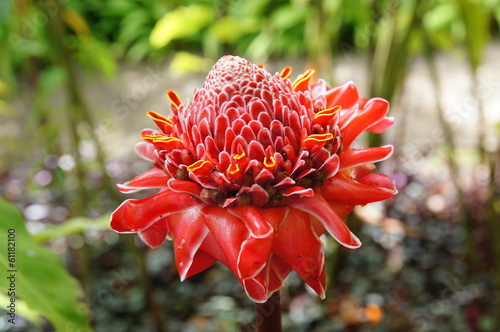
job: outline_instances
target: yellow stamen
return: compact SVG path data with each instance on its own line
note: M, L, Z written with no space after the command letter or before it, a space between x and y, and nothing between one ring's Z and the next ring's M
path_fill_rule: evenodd
M187 167L187 170L190 172L194 172L204 167L205 165L210 164L210 162L205 160L199 160Z
M241 154L237 154L232 157L236 160L239 160L247 156L246 155L243 151Z
M163 135L151 135L147 134L149 135L143 135L141 138L154 144L160 143L160 146L156 146L156 148L161 149L169 150L180 147L179 143L183 144L182 140L176 137L172 137Z
M264 166L268 168L272 168L276 165L276 161L273 156L268 157L270 158L266 157L265 156L264 163L263 161Z
M305 143L308 142L314 141L317 142L325 142L334 138L333 134L331 133L328 133L324 134L313 134L308 136L304 141Z
M157 142L169 143L174 142L182 142L182 140L178 138L174 137L160 136L158 136L152 139L154 143Z
M310 69L303 74L293 82L292 86L295 92L296 91L304 91L306 88L308 84L309 80L312 76L316 70Z
M141 139L148 140L154 143L159 142L163 142L168 143L177 141L182 142L182 140L178 138L174 137L167 136L163 135L154 135L149 134L141 136Z
M322 117L330 117L332 116L341 110L343 108L339 105L337 105L332 108L322 110L318 112L314 115L314 118L315 120Z
M172 125L172 121L169 119L153 111L149 111L151 112L147 112L147 116L151 118L156 122L159 122L164 123L169 126L171 127Z
M141 139L146 140L153 141L155 137L160 136L158 135L154 135L146 134L148 135L143 135L142 134Z
M182 103L182 102L179 96L175 91L171 90L167 92L166 95L172 104L177 110Z
M281 77L285 80L289 78L291 74L292 70L292 67L286 66L288 67L283 68L283 69L280 74Z
M227 170L229 173L229 174L233 175L239 172L240 170L239 166L237 165L239 164L230 164Z

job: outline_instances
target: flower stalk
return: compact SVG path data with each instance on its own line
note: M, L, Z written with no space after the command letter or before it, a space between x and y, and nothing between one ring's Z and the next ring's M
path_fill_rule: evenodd
M280 290L274 292L266 302L262 303L255 303L255 308L257 325L256 332L282 332L281 315L281 307Z

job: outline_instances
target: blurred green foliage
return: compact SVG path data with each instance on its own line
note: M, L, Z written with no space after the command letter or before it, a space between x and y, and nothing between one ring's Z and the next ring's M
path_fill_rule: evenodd
M84 65L98 68L110 76L113 72L113 60L127 59L133 61L148 59L161 60L178 49L215 58L226 52L242 54L263 61L270 57L286 57L305 56L312 59L327 55L333 55L348 48L364 51L375 51L379 44L387 50L392 42L409 39L407 50L398 47L398 51L408 51L415 53L422 50L422 41L419 32L425 29L431 37L432 46L437 49L451 49L461 45L469 53L473 64L480 63L484 47L491 33L498 30L500 1L496 0L434 0L425 2L413 0L386 0L382 1L366 0L307 0L279 1L210 0L158 1L134 0L128 1L114 0L106 1L90 0L55 1L8 0L3 3L0 38L6 56L1 60L2 76L12 77L12 72L23 68L26 59L32 57L46 59L51 49L46 37L49 21L60 12L68 33L66 41Z
M39 127L49 150L57 150L56 138L66 126L59 122L64 119L59 113L44 108L48 99L62 89L67 91L70 104L78 104L82 118L87 118L88 132L92 131L92 121L86 115L85 104L73 72L83 68L109 78L115 77L119 61L136 62L144 61L159 62L173 58L173 67L177 72L206 71L208 66L223 54L232 53L247 57L262 64L269 58L307 58L311 66L330 74L335 58L356 53L370 55L370 94L392 100L401 87L411 58L428 50L437 51L448 50L465 54L474 71L481 62L485 47L492 34L497 34L500 20L500 0L433 0L429 1L407 0L279 0L275 1L263 0L250 1L238 0L180 0L176 1L116 0L105 1L61 0L4 0L0 6L0 106L0 114L12 112L5 99L19 96L19 92L27 83L33 105L33 112L27 115L32 125Z
M40 315L47 317L58 331L90 331L87 315L89 309L78 301L83 298L83 293L76 280L68 274L59 257L46 248L36 244L32 237L24 227L22 215L15 207L0 197L0 228L5 238L2 242L2 253L13 253L13 255L8 257L4 254L0 255L0 266L7 276L15 276L11 279L4 277L0 279L1 294L6 295L0 297L3 309L12 302L11 298L22 299L22 306L17 309L20 314L25 315L35 323L42 324ZM7 250L7 229L11 235L9 244L15 244L9 247L15 251Z

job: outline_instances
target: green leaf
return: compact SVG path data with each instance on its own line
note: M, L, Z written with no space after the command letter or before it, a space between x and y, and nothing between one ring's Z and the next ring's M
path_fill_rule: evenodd
M173 73L178 75L182 75L194 72L202 72L206 71L209 66L206 59L191 53L180 51L182 52L177 52L172 60L170 65L170 69Z
M231 16L226 16L213 23L210 27L210 33L221 42L230 43L234 43L238 41L242 35L246 33L258 31L260 29L257 21L251 18L238 18Z
M87 321L87 313L82 303L78 299L82 292L76 280L68 274L59 258L48 249L42 247L35 243L32 236L26 231L21 213L12 205L0 197L0 269L4 274L0 279L0 291L6 295L9 302L14 292L16 300L21 298L31 310L46 317L54 326L57 331L92 331ZM15 234L15 261L8 258L9 248L13 248L12 243L8 248L8 240L14 238L8 234ZM7 278L11 274L15 275L15 283L15 289L12 288L11 280ZM7 307L5 302L1 304L2 308ZM24 318L30 319L29 315ZM1 296L0 301L5 298ZM20 306L24 302L19 302Z
M36 325L39 325L43 323L43 320L38 312L29 308L28 304L24 300L20 299L16 299L15 303L16 313L18 313L26 319ZM0 305L4 308L10 304L10 297L6 294L0 292ZM7 315L7 319L11 319L9 315Z
M284 5L275 10L273 13L270 21L275 28L279 31L283 31L305 22L307 15L310 14L307 7L288 5Z
M255 37L249 45L246 51L250 58L264 60L268 58L272 53L276 45L275 41L276 39L269 33L268 29L263 29L263 31Z
M76 58L86 65L103 73L107 77L113 77L115 74L117 69L116 63L109 49L106 45L90 35L80 35L77 44L78 48Z
M47 100L55 90L59 88L65 84L67 79L66 73L62 67L58 66L53 66L41 71L39 81L39 87L38 94L39 92L38 100Z
M128 14L129 13L136 11L138 7L136 3L132 1L114 0L108 0L105 9L106 7L106 12L111 16L115 16L122 17Z
M33 236L34 240L39 243L44 242L51 241L59 238L63 238L71 235L80 234L87 230L91 229L98 230L105 230L110 229L109 224L111 216L107 214L97 219L91 219L83 217L76 217L68 220L64 223L60 225L54 226L49 227L34 235Z
M137 62L145 58L149 55L151 55L151 51L152 49L147 37L146 37L139 39L133 43L131 47L127 50L126 54L126 58L135 62Z
M448 29L452 26L453 22L457 21L459 13L457 7L451 2L445 2L439 3L429 9L425 14L423 21L424 26L428 31L433 33L436 31L444 29Z
M9 95L10 91L10 89L7 83L4 81L0 79L0 96L5 96Z
M485 48L490 37L490 17L486 7L482 2L471 0L456 0L461 11L461 17L465 26L466 36L466 46L470 63L473 69L475 70L480 66Z
M146 10L136 10L123 17L120 27L118 38L119 41L127 45L138 39L144 35L142 34L149 35L144 33L144 30L147 30L149 34L151 22L151 18Z
M212 21L213 11L211 7L200 5L192 5L185 7L180 7L166 14L157 22L150 35L150 39L149 40L152 46L159 49L169 44L172 40L187 37L197 33L209 23Z

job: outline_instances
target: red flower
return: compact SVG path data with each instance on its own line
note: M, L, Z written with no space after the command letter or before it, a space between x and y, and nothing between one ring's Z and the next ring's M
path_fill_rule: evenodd
M384 132L394 121L386 116L389 106L386 100L360 98L353 82L332 89L322 80L314 84L308 84L313 72L309 70L292 83L289 79L291 68L287 67L280 74L272 75L261 67L235 56L225 56L214 65L201 89L197 90L192 101L183 102L175 92L169 90L172 116L168 118L153 112L148 113L159 128L155 130L147 129L142 132L143 143L136 145L137 154L151 161L155 167L118 188L125 193L151 188L159 188L158 194L139 200L127 200L112 214L111 227L118 232L137 233L151 247L158 247L167 237L173 241L177 268L182 281L220 261L235 274L253 301L262 302L282 286L283 279L294 269L321 297L325 296L325 266L320 235L327 232L347 248L357 248L362 244L349 230L342 220L355 206L386 199L396 194L396 188L388 176L373 172L373 163L387 158L392 154L393 146L359 149L350 148L354 139L364 131Z

